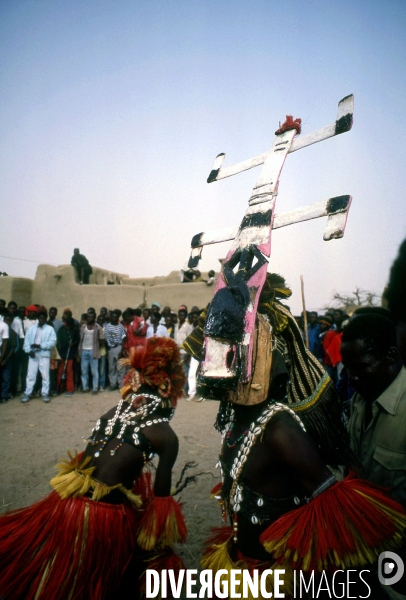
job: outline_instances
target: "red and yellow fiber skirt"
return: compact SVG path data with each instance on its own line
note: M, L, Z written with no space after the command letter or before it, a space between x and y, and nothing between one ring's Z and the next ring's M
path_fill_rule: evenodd
M92 500L82 496L74 498L62 499L54 490L44 499L28 507L13 511L0 518L0 585L1 595L8 600L76 600L80 599L101 600L117 586L137 546L136 538L140 512L127 499L121 504L116 505Z
M181 568L183 564L170 548L173 543L185 541L186 529L180 507L173 497L153 498L148 477L141 476L137 482L137 489L133 491L127 490L120 484L110 487L92 478L93 467L88 466L89 459L77 454L57 465L59 473L50 483L54 489L47 497L28 507L15 510L0 517L0 597L11 600L104 600L116 592L131 560L131 580L135 558L140 566L134 570L134 579L131 583L135 598L140 587L139 577L149 561L159 568ZM105 503L102 498L116 488L122 493L122 502L118 504Z

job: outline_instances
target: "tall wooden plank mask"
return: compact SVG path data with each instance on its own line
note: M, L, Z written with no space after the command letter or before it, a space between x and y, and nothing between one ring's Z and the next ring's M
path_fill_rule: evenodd
M225 153L217 155L207 183L216 181L262 164L263 166L248 203L248 207L239 226L225 230L197 234L192 239L192 250L189 262L190 269L196 267L200 259L203 246L228 240L233 240L223 265L207 315L204 333L204 343L198 375L198 383L207 398L220 399L225 390L236 390L238 383L246 383L251 380L253 365L253 347L258 301L266 276L271 250L271 234L273 229L306 220L327 216L327 223L324 234L324 241L343 237L352 197L348 195L335 197L279 215L274 213L281 171L288 154L310 145L350 130L352 126L354 99L351 94L338 103L338 113L335 122L321 129L300 137L301 120L287 116L285 123L277 130L270 150L253 158L222 170Z

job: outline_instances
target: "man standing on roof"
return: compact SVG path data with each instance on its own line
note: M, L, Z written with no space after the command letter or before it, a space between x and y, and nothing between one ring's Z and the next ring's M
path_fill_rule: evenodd
M89 278L93 271L91 266L88 260L84 255L80 254L79 248L74 248L74 253L71 260L71 265L76 269L80 284L89 284Z

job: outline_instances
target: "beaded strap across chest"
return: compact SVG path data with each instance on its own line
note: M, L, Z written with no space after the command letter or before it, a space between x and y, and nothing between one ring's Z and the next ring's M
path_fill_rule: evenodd
M143 429L158 423L167 422L173 417L174 409L162 409L162 398L154 394L141 393L143 394L132 394L128 407L123 409L125 400L120 400L116 409L114 416L110 419L100 418L97 422L88 441L92 444L100 444L100 448L93 454L97 458L111 439L115 437L120 441L116 448L109 450L112 457L120 447L125 443L133 445L139 449L148 457L152 452L152 446L148 439L143 433ZM136 408L133 407L132 403L135 399L141 397L147 401ZM96 440L98 433L104 437L100 440Z
M272 418L282 412L288 412L302 428L306 431L303 423L293 410L286 405L279 403L274 403L267 406L256 420L252 422L242 441L236 456L229 472L221 457L218 465L221 470L221 475L223 484L221 498L226 504L229 511L234 514L234 541L237 541L237 533L238 529L237 518L238 512L250 518L252 523L256 525L274 519L304 503L306 501L295 496L279 499L270 498L257 493L246 486L243 480L243 471L251 450L265 430L267 425ZM226 443L228 428L223 432L222 447Z

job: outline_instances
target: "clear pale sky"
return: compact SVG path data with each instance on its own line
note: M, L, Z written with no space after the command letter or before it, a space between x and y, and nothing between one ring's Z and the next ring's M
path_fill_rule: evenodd
M182 266L188 258L193 234L240 223L260 168L209 185L205 182L216 154L226 152L224 167L267 150L272 143L274 131L287 114L302 118L302 134L334 122L338 100L352 92L355 97L354 127L350 132L288 156L281 178L276 213L342 194L352 194L353 202L343 240L323 242L324 218L274 232L270 269L284 274L294 291L290 305L295 312L300 310L300 274L304 276L308 309L317 309L329 302L334 290L349 292L357 286L380 293L387 279L389 267L406 232L405 188L406 88L406 3L402 0L285 0L230 1L194 0L93 0L15 0L0 2L0 161L1 255L56 265L69 263L73 248L78 246L93 265L129 274L134 277L163 275ZM36 263L0 258L0 270L12 275L34 277ZM228 243L204 249L201 268L218 270L218 258L226 256Z

